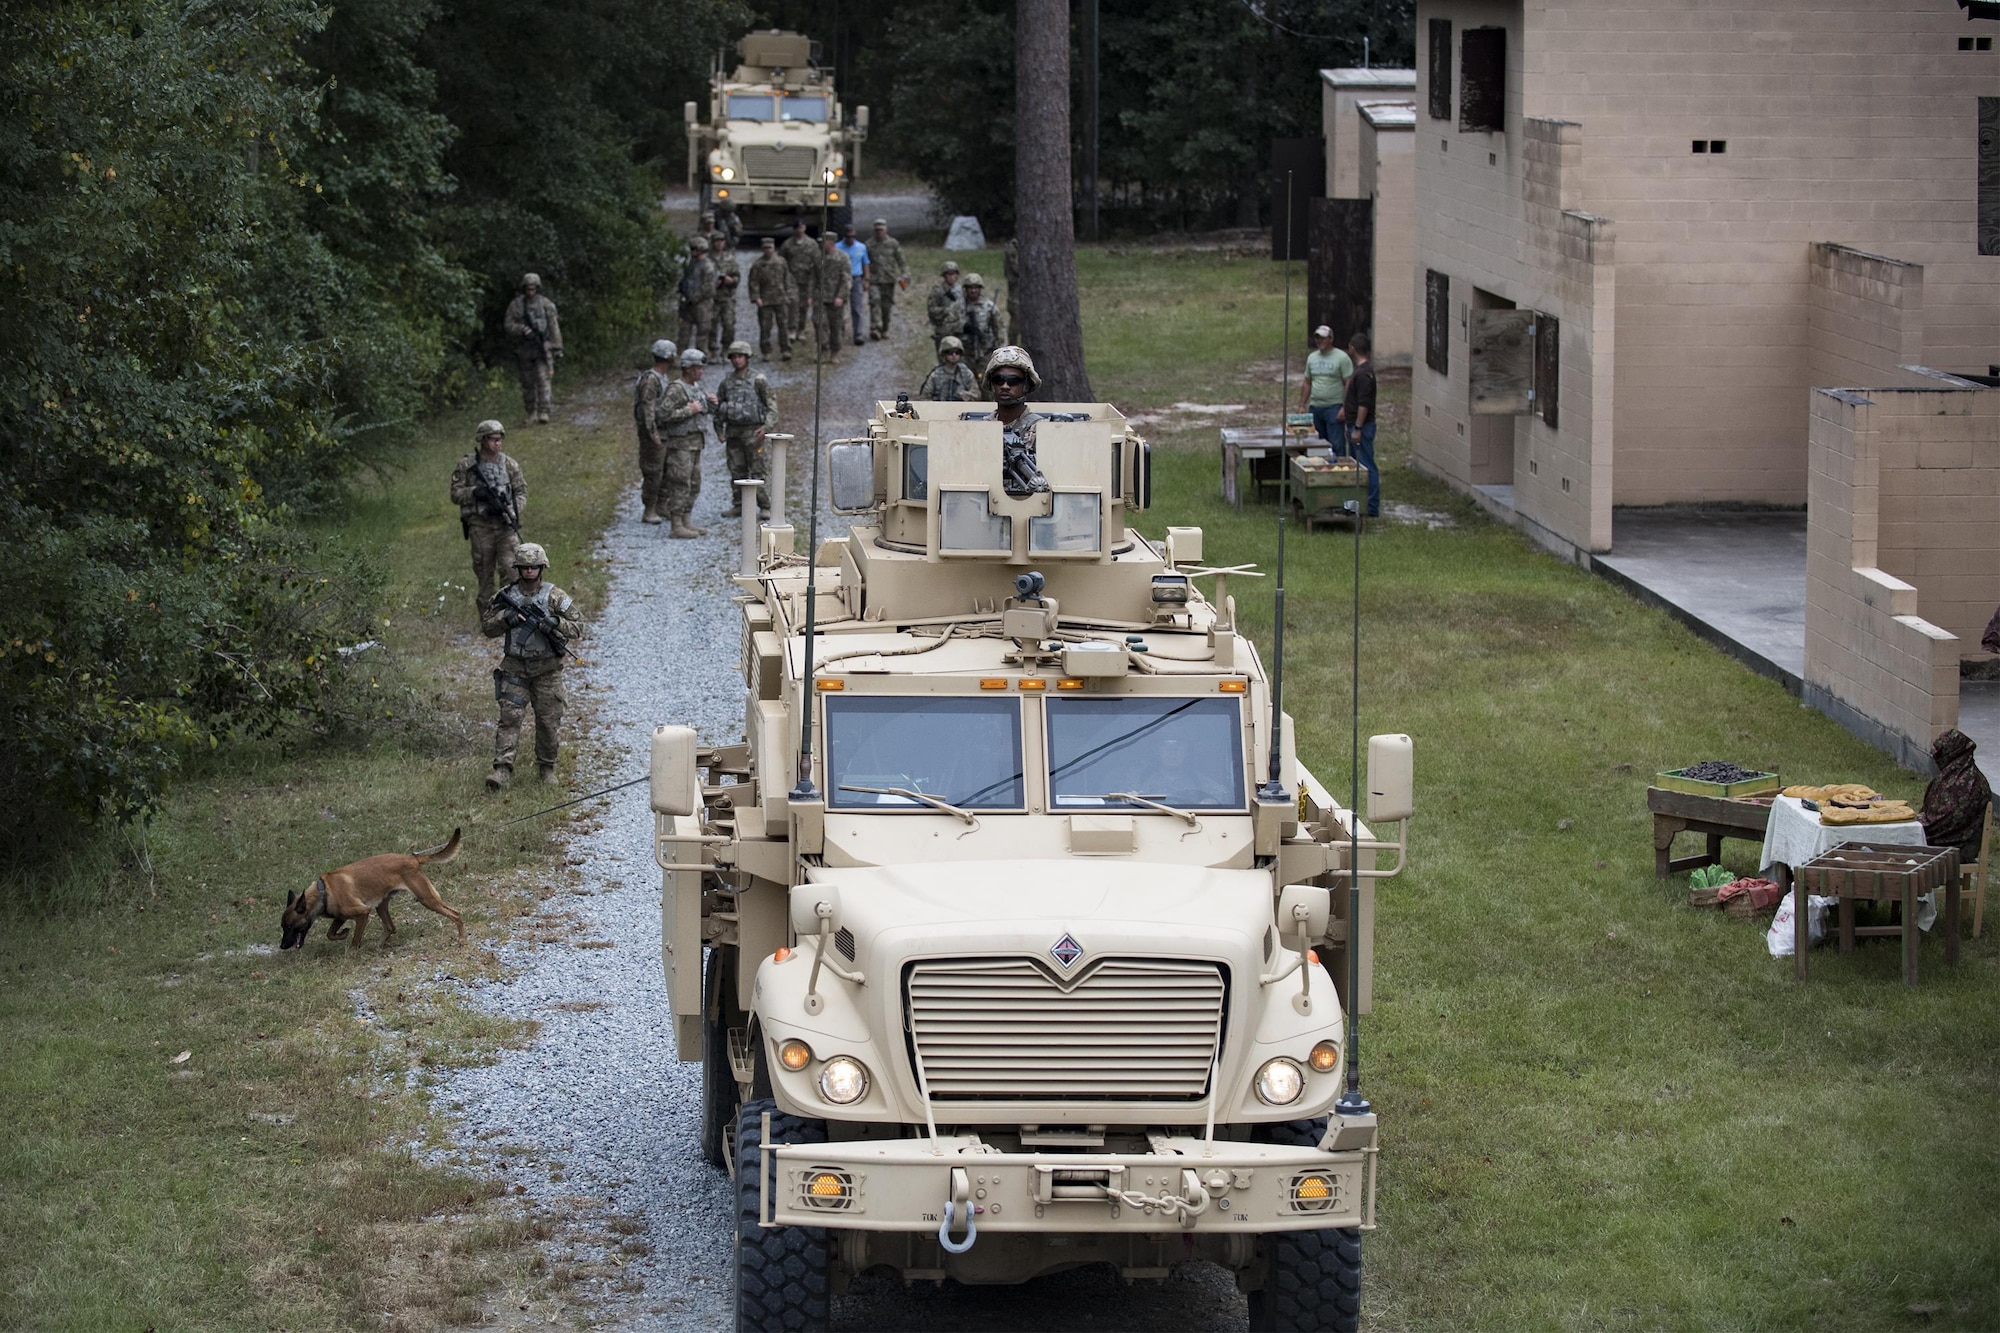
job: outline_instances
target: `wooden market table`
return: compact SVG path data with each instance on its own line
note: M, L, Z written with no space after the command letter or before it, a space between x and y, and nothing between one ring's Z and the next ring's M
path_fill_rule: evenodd
M1849 843L1827 850L1799 866L1793 876L1795 948L1795 977L1802 980L1808 976L1809 933L1805 899L1811 894L1838 899L1838 933L1840 953L1853 953L1857 936L1901 936L1905 985L1916 986L1918 975L1918 950L1921 934L1916 923L1917 896L1940 889L1946 891L1943 918L1946 964L1955 966L1958 960L1960 897L1959 854L1957 848ZM1856 927L1855 904L1858 900L1900 902L1902 911L1900 926Z
M1749 800L1717 797L1648 787L1646 808L1653 813L1657 878L1719 862L1724 838L1763 841L1772 807ZM1671 855L1674 838L1684 832L1706 835L1706 854L1676 858Z
M1290 458L1307 454L1330 456L1331 446L1306 428L1292 427L1282 431L1276 426L1220 429L1221 494L1224 501L1240 508L1242 502L1238 484L1238 475L1242 462L1250 462L1253 484L1261 491L1265 487L1282 485L1286 478L1285 464Z

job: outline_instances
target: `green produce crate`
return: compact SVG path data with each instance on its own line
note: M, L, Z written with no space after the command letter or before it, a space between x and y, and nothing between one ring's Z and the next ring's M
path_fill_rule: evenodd
M1778 793L1783 785L1777 773L1760 773L1732 783L1716 783L1682 776L1683 770L1664 771L1656 775L1655 786L1665 790L1723 798L1738 798Z

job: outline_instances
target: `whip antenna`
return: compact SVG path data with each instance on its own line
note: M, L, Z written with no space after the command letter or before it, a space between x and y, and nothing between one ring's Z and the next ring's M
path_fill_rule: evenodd
M1358 922L1360 909L1361 878L1358 872L1360 841L1360 756L1359 673L1361 639L1361 537L1363 502L1357 497L1353 526L1354 534L1353 572L1351 702L1350 839L1348 927L1348 993L1346 1044L1345 1090L1334 1108L1343 1116L1366 1115L1373 1109L1360 1090L1358 1051L1358 1018L1355 998L1359 992Z
M816 610L817 530L820 498L822 390L826 351L815 338L815 360L813 426L813 454L809 504L806 605L799 758L796 783L788 798L809 802L819 796L811 775L813 728L813 692ZM829 217L828 196L831 186L830 171L822 170L821 238L828 234ZM829 338L838 337L828 318Z
M1282 470L1278 522L1278 540L1274 602L1274 620L1270 743L1267 781L1258 788L1258 799L1271 802L1290 799L1281 781L1282 737L1282 706L1285 611L1285 540L1289 493L1289 456L1285 447L1289 386L1289 357L1292 273L1290 266L1294 243L1292 208L1292 172L1286 171L1284 230L1285 300L1278 453Z

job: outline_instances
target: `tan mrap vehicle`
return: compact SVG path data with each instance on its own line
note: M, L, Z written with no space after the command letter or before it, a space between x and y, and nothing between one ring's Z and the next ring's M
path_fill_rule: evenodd
M1278 727L1279 788L1267 787L1273 709L1265 669L1224 591L1204 597L1202 555L1200 530L1170 527L1162 543L1126 525L1150 493L1150 450L1112 406L1039 404L1031 459L1048 489L1009 494L1001 426L975 404L880 404L866 437L827 446L833 508L859 517L847 536L822 543L809 575L787 528L763 527L757 575L740 577L747 742L705 749L685 726L657 729L652 774L668 986L681 1058L704 1062L704 1152L736 1179L738 1329L825 1327L829 1295L854 1274L886 1264L907 1278L996 1285L1095 1262L1147 1279L1197 1258L1234 1270L1259 1329L1354 1328L1362 1231L1373 1226L1377 1132L1372 1113L1340 1114L1346 1009L1370 1007L1374 879L1399 871L1412 795L1408 737L1370 742L1370 819L1398 824L1394 842L1377 841L1293 756L1289 718ZM1362 880L1351 915L1350 839L1358 838Z

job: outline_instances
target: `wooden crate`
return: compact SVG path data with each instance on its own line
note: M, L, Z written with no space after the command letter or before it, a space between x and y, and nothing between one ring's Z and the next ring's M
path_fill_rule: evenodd
M1796 873L1808 893L1854 899L1901 901L1907 892L1920 895L1958 880L1957 849L1921 846L1874 846L1866 844L1848 844L1829 849L1800 866Z
M1780 792L1783 785L1778 773L1758 773L1749 778L1726 784L1706 781L1681 776L1686 770L1671 770L1657 774L1654 785L1662 789L1700 795L1732 799Z

